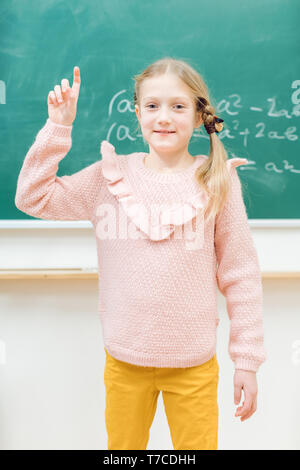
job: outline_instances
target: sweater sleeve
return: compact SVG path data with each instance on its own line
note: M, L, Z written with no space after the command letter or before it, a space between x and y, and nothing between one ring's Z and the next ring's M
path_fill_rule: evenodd
M71 175L67 175L60 177L56 176L59 162L65 157L72 145L71 133L73 126L67 126L56 124L48 118L45 125L38 133L34 142L27 153L18 177L15 199L15 204L18 209L27 214L41 219L62 220L91 220L99 188L103 180L102 169L102 159Z
M233 161L230 170L232 185L232 190L226 203L221 212L217 214L215 226L215 248L217 260L217 281L219 289L226 299L227 312L230 320L230 334L228 350L231 359L235 365L235 369L242 369L256 372L261 364L266 360L267 356L264 347L264 337L262 312L263 308L263 295L261 275L257 253L254 245L247 217L246 208L243 200L241 183Z

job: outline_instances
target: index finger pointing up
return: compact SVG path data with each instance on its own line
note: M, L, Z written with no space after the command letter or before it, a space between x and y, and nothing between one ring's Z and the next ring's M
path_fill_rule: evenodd
M73 82L72 89L77 96L79 93L81 81L80 74L80 70L78 66L75 66L73 70Z

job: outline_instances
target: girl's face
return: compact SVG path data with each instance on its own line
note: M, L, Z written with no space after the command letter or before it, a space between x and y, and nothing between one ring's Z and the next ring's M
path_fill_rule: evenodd
M144 138L148 143L150 148L159 153L187 153L189 142L195 128L200 126L203 122L200 117L200 113L196 114L195 105L194 101L188 86L180 79L172 74L165 74L160 76L151 78L144 80L141 86L141 90L140 105L135 105L136 114L140 124ZM160 133L161 130L170 131L170 133Z

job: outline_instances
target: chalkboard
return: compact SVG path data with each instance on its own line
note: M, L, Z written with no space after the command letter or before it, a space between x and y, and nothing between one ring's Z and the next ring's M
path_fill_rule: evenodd
M92 0L88 2L49 0L14 1L2 0L0 6L0 64L0 116L1 134L0 219L34 219L18 210L14 203L18 175L27 152L47 118L47 94L63 78L68 78L71 84L74 64L81 69L81 86L77 115L72 133L72 148L59 166L58 175L71 174L101 158L99 151L101 140L109 140L120 154L149 150L139 131L133 103L134 76L155 60L167 56L186 60L200 72L205 80L220 117L224 119L225 129L219 134L230 158L237 157L247 158L252 164L237 168L244 190L244 198L249 219L300 219L299 189L300 175L299 117L300 113L300 57L299 50L300 28L300 6L298 0L253 0L249 2L224 1L202 2L198 0L177 0L142 2L138 0ZM192 155L209 153L209 138L203 126L192 135L189 150Z

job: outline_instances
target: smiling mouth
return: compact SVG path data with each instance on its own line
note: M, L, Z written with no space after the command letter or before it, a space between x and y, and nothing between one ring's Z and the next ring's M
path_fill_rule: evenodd
M174 131L154 131L155 133L164 134L172 134L176 132Z

